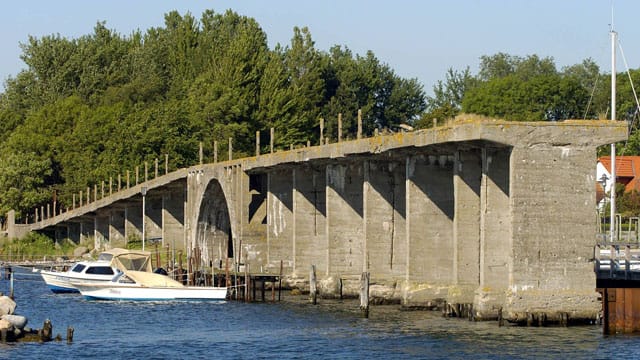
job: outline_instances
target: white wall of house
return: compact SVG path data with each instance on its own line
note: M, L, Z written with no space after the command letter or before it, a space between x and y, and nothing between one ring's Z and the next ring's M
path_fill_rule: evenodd
M605 194L609 194L612 184L612 179L611 174L599 160L596 167L596 181L602 186L604 182L604 186ZM607 195L597 204L598 210L602 210L608 200L608 195Z

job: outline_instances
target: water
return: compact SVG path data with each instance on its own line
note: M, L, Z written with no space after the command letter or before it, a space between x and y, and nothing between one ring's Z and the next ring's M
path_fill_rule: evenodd
M600 326L550 328L498 327L496 322L470 322L463 320L442 318L437 312L419 311L400 311L397 306L376 306L371 308L369 319L360 318L357 301L335 301L321 300L318 306L308 304L305 297L286 297L287 302L247 304L235 302L213 303L150 303L84 301L80 295L56 295L50 292L42 280L28 272L17 271L15 285L16 313L27 316L32 328L41 328L45 319L51 319L55 333L66 337L66 326L75 327L74 342L24 343L0 345L0 359L231 359L305 359L309 358L328 359L409 359L534 359L543 358L592 359L633 358L640 353L640 336L602 336ZM8 293L8 281L1 280L0 291Z

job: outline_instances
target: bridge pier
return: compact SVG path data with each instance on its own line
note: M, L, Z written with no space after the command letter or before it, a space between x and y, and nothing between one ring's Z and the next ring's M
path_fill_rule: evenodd
M126 243L125 228L126 210L117 208L114 208L109 215L109 244L113 247L124 247Z

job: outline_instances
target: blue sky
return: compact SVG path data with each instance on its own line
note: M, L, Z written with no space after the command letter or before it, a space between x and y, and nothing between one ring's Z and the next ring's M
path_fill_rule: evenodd
M610 68L609 26L613 8L615 27L619 34L626 59L630 68L640 68L640 24L636 21L640 10L640 0L399 0L394 1L370 0L250 0L238 1L216 0L111 0L99 1L77 0L20 0L3 2L0 14L0 81L15 75L26 66L20 59L19 43L27 41L29 34L37 37L53 34L74 38L91 33L97 21L106 21L106 26L126 36L136 29L144 30L154 26L162 26L165 13L175 9L182 14L189 12L198 18L206 8L223 13L227 8L256 19L268 35L270 46L289 43L294 26L308 26L317 48L326 51L333 45L344 45L360 55L371 49L381 61L390 65L400 76L418 79L429 94L436 81L444 79L447 69L461 70L468 66L476 74L480 56L502 52L522 56L533 54L553 57L558 67L576 64L589 57L593 59L607 72ZM624 67L621 59L617 66L621 71Z

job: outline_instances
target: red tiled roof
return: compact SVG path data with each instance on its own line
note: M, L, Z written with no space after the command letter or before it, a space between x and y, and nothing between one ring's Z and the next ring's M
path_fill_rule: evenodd
M616 176L619 181L626 184L625 191L637 190L640 191L640 156L616 156ZM611 173L611 161L610 157L601 157L597 160Z

